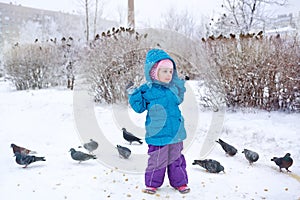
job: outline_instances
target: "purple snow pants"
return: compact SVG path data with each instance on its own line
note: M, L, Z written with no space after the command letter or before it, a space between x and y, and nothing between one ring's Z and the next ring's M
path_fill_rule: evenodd
M158 146L148 145L149 149L148 150L149 159L148 160L148 165L146 169L145 176L145 185L148 187L153 187L157 188L161 186L164 180L166 169L167 169L169 181L172 187L178 187L184 185L188 183L188 179L186 169L186 162L184 157L181 153L183 146L183 142L178 142L180 143L171 144L163 146Z

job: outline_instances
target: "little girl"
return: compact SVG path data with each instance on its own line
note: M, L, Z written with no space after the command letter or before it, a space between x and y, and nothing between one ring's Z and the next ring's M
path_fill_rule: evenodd
M181 152L183 148L183 141L186 137L186 132L184 126L184 120L181 114L179 107L183 100L185 91L184 80L179 79L177 74L175 62L165 51L158 49L151 49L146 56L144 68L145 77L147 82L136 89L128 89L129 103L135 112L140 113L147 111L145 126L146 130L146 135L145 139L148 146L148 153L149 157L145 175L145 181L146 189L143 191L153 195L163 183L166 170L167 170L170 185L181 193L188 193L191 189L187 186L188 180L186 169L186 162L184 156Z

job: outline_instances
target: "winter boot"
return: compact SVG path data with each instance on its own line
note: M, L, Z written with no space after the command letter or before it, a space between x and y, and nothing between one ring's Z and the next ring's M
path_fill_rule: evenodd
M183 185L179 187L174 188L177 190L182 194L186 194L186 193L190 192L190 188L186 185Z
M152 187L145 187L147 188L143 190L144 193L153 194L155 194L157 189L158 188Z

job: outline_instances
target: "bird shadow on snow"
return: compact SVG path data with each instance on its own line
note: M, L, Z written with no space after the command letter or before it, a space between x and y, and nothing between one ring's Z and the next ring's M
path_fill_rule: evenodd
M129 144L128 142L124 142L123 145L125 145L129 147L132 146L142 146L144 144L135 143Z
M298 181L299 183L300 181L300 176L296 173L291 170L291 172L288 172L284 169L283 168L281 172L280 172L278 167L266 165L264 165L265 169L268 169L269 172L269 169L273 170L274 173L277 173L277 175L289 176L289 177L294 179Z
M296 174L294 173L291 171L292 172L287 172L283 167L281 172L279 171L279 167L271 166L267 166L271 169L275 171L273 172L279 172L277 173L285 175Z
M130 157L128 158L124 158L119 155L115 154L117 155L113 155L114 159L119 159L120 162L124 162L122 161L126 162L130 162L134 156L135 155L130 155Z
M98 163L84 162L78 163L80 162L74 162L70 165L77 166L94 166L98 164Z
M22 166L17 167L25 170L34 170L38 168L40 168L38 169L44 168L48 166L44 164L36 164L34 165L30 165L25 168Z
M206 174L214 174L219 176L220 175L226 175L226 171L225 173L223 172L215 173L211 173L204 169L200 168L192 168L192 170Z

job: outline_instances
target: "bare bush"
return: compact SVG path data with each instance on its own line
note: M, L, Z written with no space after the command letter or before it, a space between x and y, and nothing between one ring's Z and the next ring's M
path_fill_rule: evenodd
M70 41L66 42L66 39L62 38L62 43L58 44L56 39L49 42L39 43L37 39L36 42L32 44L17 44L7 51L4 56L5 58L4 66L7 77L9 79L15 84L17 90L34 89L38 89L45 88L51 86L56 86L65 84L67 82L66 79L71 73L70 69L67 69L68 65L67 64L74 62L74 56L71 47Z
M299 105L300 73L300 44L296 37L283 37L279 35L276 36L264 37L261 32L257 34L240 34L239 37L233 35L229 38L221 36L216 38L212 36L206 40L203 39L204 47L208 53L211 67L215 70L216 79L212 79L216 88L222 88L227 106L232 108L239 107L247 107L258 108L268 110L295 110L300 109Z
M145 57L144 56L146 50L140 47L140 44L147 35L140 34L131 28L119 27L121 28L113 28L105 32L100 35L96 35L95 40L90 45L90 47L87 52L84 52L83 58L79 64L81 67L86 69L87 80L91 85L91 91L94 96L94 101L99 102L114 103L127 101L127 96L125 93L125 88L129 81L134 81L136 85L140 85L144 77L143 76L143 65Z
M96 102L117 103L123 103L128 101L125 88L129 81L133 81L135 86L138 86L145 82L144 73L144 64L147 51L151 48L157 48L172 49L175 51L169 53L174 59L178 67L178 73L180 77L188 76L193 79L197 73L196 69L189 61L189 56L196 55L192 53L191 46L182 40L182 45L177 45L179 42L179 36L175 37L174 32L167 34L168 31L164 30L164 37L161 37L161 33L157 30L148 30L140 33L131 28L119 27L121 28L113 28L95 37L94 41L90 44L89 48L82 52L81 60L78 64L85 74L87 78L87 82L91 87L91 92ZM180 46L181 49L177 51L176 47L170 46L176 44L168 41L176 41L177 48ZM186 51L183 49L189 49ZM183 51L185 55L182 54Z
M60 79L59 69L54 67L62 64L60 58L59 53L56 48L52 45L36 44L30 44L26 45L20 45L16 46L6 53L5 57L6 59L5 66L6 72L8 76L12 81L15 85L17 90L32 89L39 89L53 85L57 85L56 81ZM55 76L58 76L55 80Z

